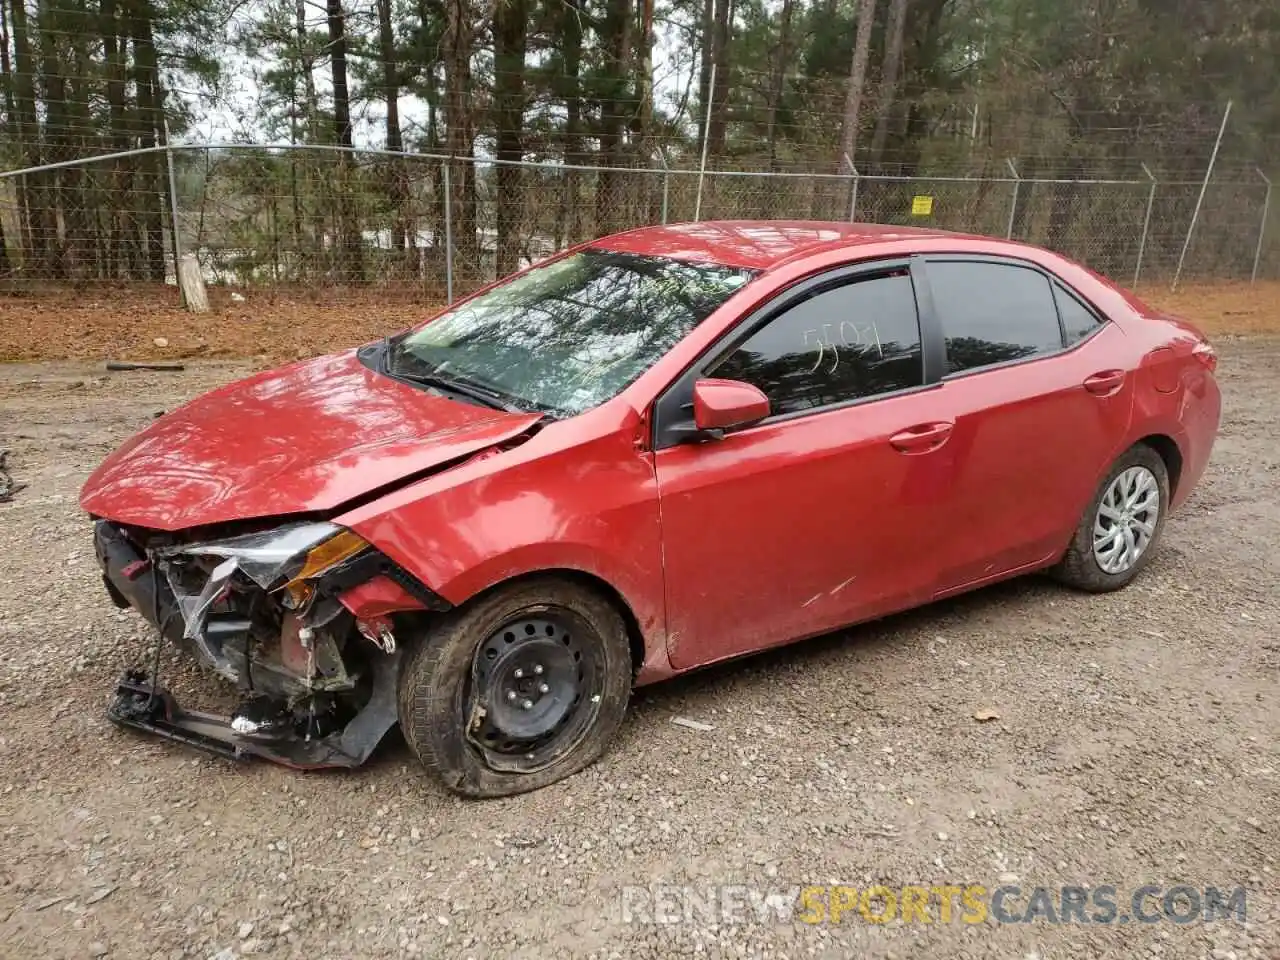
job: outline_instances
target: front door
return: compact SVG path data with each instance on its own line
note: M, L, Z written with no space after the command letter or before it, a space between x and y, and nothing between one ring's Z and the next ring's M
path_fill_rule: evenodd
M946 493L947 479L936 468L952 427L935 389L926 384L914 288L907 268L900 266L809 284L778 299L702 363L659 404L656 463L661 509L670 660L680 669L750 652L921 602L931 594L937 571L930 548L930 533ZM680 410L678 393L700 375L753 383L769 396L772 414L763 422L702 443L663 442L663 411Z

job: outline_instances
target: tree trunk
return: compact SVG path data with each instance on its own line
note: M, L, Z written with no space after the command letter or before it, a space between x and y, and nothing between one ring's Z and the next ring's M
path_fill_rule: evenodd
M494 117L496 132L496 239L495 273L499 278L515 271L519 261L519 232L522 219L523 199L520 194L522 171L517 164L523 157L524 80L528 11L525 0L497 0L493 22L495 60Z
M59 11L54 0L41 0L38 7L37 34L39 38L40 73L44 83L46 162L56 163L71 159L68 144L69 128L67 85L60 56L59 41L65 26L59 22ZM67 247L57 227L60 219L64 224L67 211L63 186L66 170L55 170L41 176L47 177L47 195L52 230L47 239L51 252L51 276L60 279L67 277Z
M654 0L641 0L641 21L639 41L639 75L638 79L640 107L639 134L646 166L651 161L654 105L653 100L653 32Z
M104 43L106 90L109 128L108 139L112 152L124 152L129 144L129 131L125 105L125 65L128 36L119 22L116 0L101 0L99 28ZM113 162L108 181L111 194L105 243L107 260L105 274L110 279L128 278L139 257L136 230L130 230L127 206L120 201L131 192L134 166L132 158L121 158Z
M298 57L304 88L306 124L309 135L309 142L317 142L319 138L319 114L318 99L314 78L314 58L311 54L306 24L306 0L295 0L295 33Z
M569 166L585 165L581 127L581 89L580 74L582 53L584 0L565 0L560 28L562 68L557 78L566 110L566 120L564 128L564 161ZM556 230L556 246L572 245L582 239L581 220L578 193L581 171L567 169L564 174Z
M326 4L333 97L333 127L335 139L340 148L351 148L353 144L347 66L347 40L345 14L341 0L326 0ZM338 241L336 245L343 251L344 263L337 272L340 277L360 282L364 280L363 243L353 193L354 165L349 150L339 150L338 163Z
M434 64L428 68L426 79L427 125L427 141L428 153L437 154L441 151L442 141L440 135L439 113L441 92ZM445 202L443 172L439 166L431 165L433 211L432 234L433 253L438 253L442 246L445 217Z
M387 110L386 119L386 150L397 153L404 152L399 114L400 78L392 20L391 0L376 0L379 32L379 51L382 68L384 95ZM407 171L402 160L393 159L388 166L387 192L392 207L394 220L392 245L406 254L406 262L412 263L415 244L413 229L407 216L408 192Z
M153 11L150 0L130 0L130 28L135 54L135 69L137 93L136 130L140 147L158 146L163 128L162 93L160 88L157 56L152 37ZM143 270L146 278L155 282L163 282L165 278L165 256L163 240L164 203L161 168L163 159L159 153L153 152L140 157L140 190L136 207L143 234Z
M36 111L35 82L35 67L24 0L11 0L15 80L15 125L22 154L22 165L28 167L38 165L43 162ZM52 237L55 231L50 200L46 192L47 175L35 174L19 178L20 209L25 215L26 247L30 252L30 259L24 258L24 272L47 277L52 269Z
M470 99L472 93L470 63L473 50L473 13L469 0L447 0L444 38L445 74L446 151L453 160L450 170L451 180L448 200L451 211L455 251L455 261L466 281L475 282L483 276L480 262L476 226L474 167L472 162L474 143Z
M854 52L849 77L843 119L840 147L841 154L837 159L838 170L846 173L845 156L856 164L855 154L868 58L870 38L873 24L876 0L860 0L857 17Z
M0 87L3 87L3 104L6 118L16 126L16 114L13 96L14 80L9 51L9 34L7 24L8 16L4 1L0 0ZM8 274L13 269L3 230L3 221L0 219L0 274ZM19 197L18 212L20 225L22 219L21 190L19 189ZM22 144L19 138L18 143L20 152ZM21 225L18 242L21 243Z
M306 131L304 142L315 144L322 142L319 105L314 76L315 62L306 25L306 0L295 0L294 21L298 67L303 81L304 101L302 106ZM325 226L321 203L312 188L323 182L324 158L304 153L300 166L302 170L301 190L307 193L305 205L311 223L309 251L299 245L302 275L309 277L316 263L323 263Z
M780 18L778 43L775 50L768 97L767 112L766 137L769 153L769 170L777 170L777 119L783 93L786 68L790 61L791 24L794 5L794 0L784 0Z
M631 0L613 0L608 5L600 33L600 40L606 56L606 92L601 102L600 162L605 167L622 166L629 85L630 40L632 16ZM599 174L596 198L596 234L601 235L613 232L622 221L623 196L616 174L603 169Z
M95 91L98 67L91 59L90 44L94 42L97 24L84 5L87 0L61 0L60 27L67 32L62 54L66 81L64 91L64 115L68 124L64 139L66 159L83 158L99 148L91 111L91 97ZM94 186L102 171L97 165L67 167L63 172L64 200L64 261L66 274L80 278L102 276L104 266L99 257L97 213L100 197Z
M698 100L699 104L698 125L698 138L700 142L703 137L711 104L711 68L715 29L714 0L703 0L701 23L701 43Z
M881 73L881 84L878 109L871 149L872 162L877 169L881 163L887 138L890 119L893 110L902 64L902 56L908 0L890 0L885 56Z
M715 88L711 91L712 107L708 139L708 156L719 157L724 156L727 136L728 100L730 85L730 48L734 10L734 0L715 0L715 21L713 35L712 60L715 65Z

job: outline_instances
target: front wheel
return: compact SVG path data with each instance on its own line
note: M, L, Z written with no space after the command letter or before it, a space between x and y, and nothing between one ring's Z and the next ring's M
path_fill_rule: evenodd
M623 720L631 688L631 658L625 626L616 608L595 592L562 578L542 578L502 587L440 620L420 639L403 668L399 688L399 720L407 743L425 766L438 775L449 789L469 797L501 797L540 788L582 770L601 755Z
M1069 549L1053 572L1058 579L1076 588L1092 592L1106 592L1126 586L1149 561L1162 533L1170 497L1168 474L1164 461L1155 450L1142 443L1131 448L1116 461L1098 488L1078 527Z

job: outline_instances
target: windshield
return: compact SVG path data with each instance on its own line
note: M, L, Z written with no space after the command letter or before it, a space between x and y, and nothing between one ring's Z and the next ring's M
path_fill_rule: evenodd
M515 406L570 417L614 397L689 333L717 307L755 275L753 271L635 254L589 249L533 269L457 307L391 344L386 363L387 372L407 379L430 378L438 384L451 379L490 392Z

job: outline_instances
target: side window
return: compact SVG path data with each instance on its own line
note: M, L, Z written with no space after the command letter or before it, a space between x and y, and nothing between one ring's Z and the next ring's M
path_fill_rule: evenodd
M945 341L948 374L1062 349L1063 341L1049 279L1038 271L1010 264L954 261L930 261L927 266L930 285Z
M787 414L922 385L923 375L920 333L913 284L905 269L818 292L773 318L710 371L710 375L752 383L768 396L773 414Z
M1066 343L1069 346L1084 339L1100 326L1101 322L1094 313L1075 296L1056 282L1053 286L1058 310L1061 320Z

